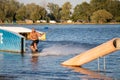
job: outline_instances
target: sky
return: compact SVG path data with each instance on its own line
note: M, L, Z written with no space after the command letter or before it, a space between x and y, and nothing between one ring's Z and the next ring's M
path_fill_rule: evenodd
M26 4L31 3L35 3L40 5L44 7L48 6L47 5L47 3L50 3L48 2L58 4L60 6L61 6L66 2L70 2L72 4L73 8L78 4L81 4L83 2L88 2L89 4L90 0L17 0L20 2Z

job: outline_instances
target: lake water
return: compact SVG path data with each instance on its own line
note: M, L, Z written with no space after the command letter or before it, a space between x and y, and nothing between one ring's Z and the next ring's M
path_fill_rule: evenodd
M112 25L9 25L11 26L21 26L29 28L35 27L34 28L39 31L43 31L47 33L47 39L48 40L39 42L38 46L41 56L35 57L31 57L31 52L29 48L31 42L30 41L26 41L26 52L23 58L20 54L4 52L0 52L0 80L120 80L120 51L114 52L111 54L106 56L106 68L104 71L103 58L100 58L100 68L98 71L98 61L96 60L86 64L81 67L66 67L61 65L62 62L69 59L70 58L87 50L97 46L113 38L120 37L120 25L114 25L110 24ZM9 26L8 25L4 25L7 26Z

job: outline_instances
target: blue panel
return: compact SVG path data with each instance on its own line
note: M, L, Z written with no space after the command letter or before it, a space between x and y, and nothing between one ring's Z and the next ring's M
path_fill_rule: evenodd
M1 30L0 28L0 50L9 51L17 52L21 52L23 46L25 52L25 38L24 40L23 38L24 41L21 41L23 37L24 38L24 37L18 34L4 30ZM22 46L21 42L24 42Z

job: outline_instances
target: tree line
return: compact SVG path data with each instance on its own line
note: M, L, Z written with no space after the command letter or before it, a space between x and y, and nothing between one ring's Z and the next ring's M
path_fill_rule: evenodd
M47 4L47 8L45 8L41 6L34 3L28 4L24 5L26 4L21 3L16 0L0 0L0 21L4 23L5 21L9 22L18 21L23 21L27 19L33 20L35 22L37 20L46 20L48 23L50 20L54 20L58 22L64 22L68 20L71 20L75 22L80 22L91 23L89 22L98 23L116 22L120 22L120 1L118 0L91 0L90 3L84 2L75 6L73 10L70 2L65 2L61 8L58 4L50 3Z

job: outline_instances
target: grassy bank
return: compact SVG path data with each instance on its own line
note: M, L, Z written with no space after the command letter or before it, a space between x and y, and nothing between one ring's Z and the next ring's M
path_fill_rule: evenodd
M38 25L42 25L46 24L44 25L49 24L67 24L65 25L70 24L120 24L120 22L116 22L112 23L114 22L108 23L80 23L76 22L78 23L28 23L30 24L26 23L0 23L0 25L8 25L6 24L10 25L8 24L13 25L11 24L18 25L16 24L21 25L36 25L34 24Z

